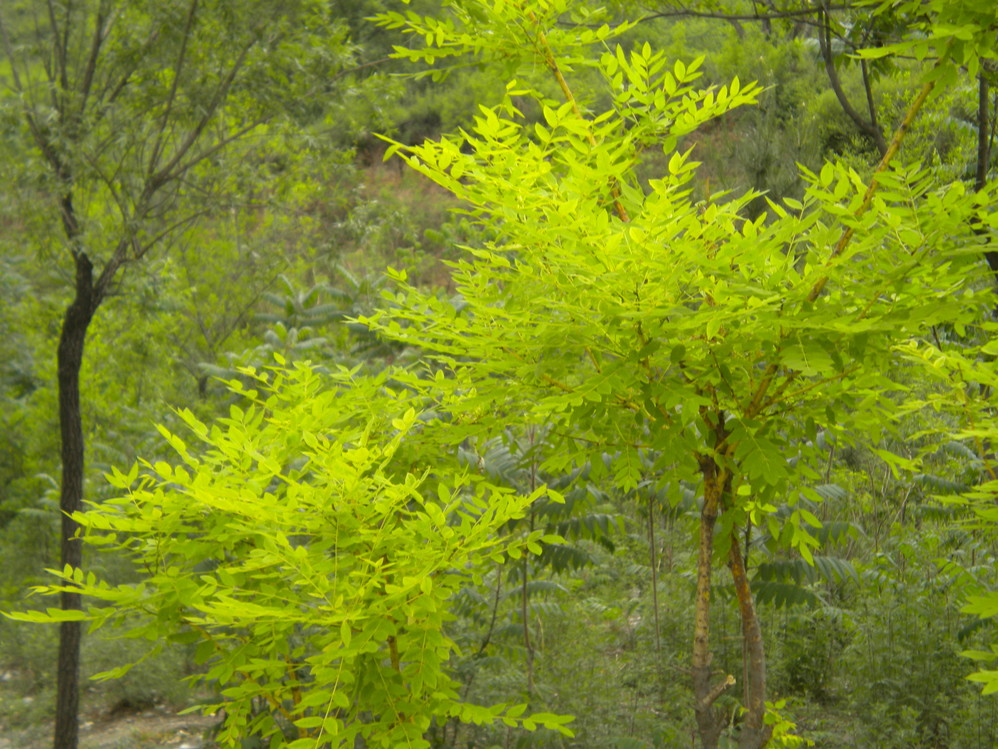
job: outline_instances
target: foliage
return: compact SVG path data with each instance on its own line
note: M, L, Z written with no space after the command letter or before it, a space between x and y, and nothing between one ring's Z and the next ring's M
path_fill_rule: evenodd
M503 525L494 551L539 531L541 553L495 561L484 551L474 579L432 577L435 591L453 581L447 601L437 601L449 657L437 664L458 705L527 703L526 711L575 714L574 747L670 747L691 742L701 695L712 699L719 746L753 746L745 726L756 720L774 730L769 745L800 736L824 746L991 746L998 732L993 449L995 332L981 253L992 253L994 190L968 189L995 160L980 138L993 130L993 7L980 1L827 4L725 0L641 9L616 0L608 13L580 0L524 4L414 1L408 12L384 1L291 3L313 17L249 64L208 136L224 139L256 117L252 136L198 164L175 193L179 214L198 215L171 234L168 253L151 254L118 278L86 340L84 424L91 459L84 496L99 503L122 492L97 478L139 455L163 457L167 439L147 426L157 419L178 435L236 404L219 434L235 423L276 443L277 423L245 426L280 396L263 385L309 357L338 409L331 439L370 428L368 448L395 450L363 480L405 491L409 474L423 478L414 492L463 502L555 490ZM8 603L52 563L58 520L53 346L67 300L65 274L50 261L66 246L52 201L60 200L12 96L0 107L0 594ZM294 691L317 686L307 659L338 635L291 623L283 652L265 638L254 656L234 654L267 624L251 616L210 633L223 647L199 665L192 663L200 635L179 619L160 623L163 651L84 697L139 702L243 660L215 702L252 702L243 712L247 727L226 729L246 744L307 739ZM322 605L280 560L252 580L254 563L291 552L245 511L184 511L192 532L227 535L228 552L191 551L195 536L176 544L176 582L196 604L224 613L217 600L200 598L217 571L240 575L233 600L278 607L261 586L293 590L299 617ZM52 630L9 620L0 626L0 724L43 719L54 678ZM329 560L298 549L323 548L317 521L289 528L269 496L286 501L288 489L249 458L233 456L228 465L207 442L191 452L204 468L214 454L220 475L206 485L261 496L248 511L282 532L318 578ZM176 74L177 26L151 75L139 74L117 101L124 107L79 135L120 136L88 164L116 154L148 154L157 117L130 119ZM236 39L276 4L128 3L137 31L196 6L197 21L231 9L234 24L202 27L183 70L207 69L207 87L223 70L199 41L218 34ZM420 738L431 745L563 746L559 733L491 720L482 725L461 723L461 708L436 712ZM104 626L83 647L83 673L114 669L148 650L152 622ZM101 181L71 158L90 258L106 259L117 227ZM122 550L93 546L81 566L112 591L145 585L149 575ZM690 632L709 642L709 688L690 700ZM372 165L374 122L418 170ZM182 485L146 464L133 490L168 495L171 508ZM17 52L32 55L31 17L0 10ZM903 122L905 163L872 165L891 130ZM184 131L200 100L190 77L175 75ZM384 60L394 42L415 78L381 77L404 66ZM412 406L419 416L405 435L385 426ZM710 585L725 563L749 582L746 590L728 581ZM301 37L332 32L286 65ZM765 663L769 683L753 692L753 658ZM94 517L139 518L110 503ZM377 388L360 376L395 364L414 366L377 375ZM766 647L751 651L752 609ZM248 490L235 479L239 460L250 460ZM277 353L294 366L257 374ZM118 171L124 193L143 166ZM385 638L380 665L390 683L393 670ZM184 403L192 411L163 415L163 403ZM140 49L104 61L136 63ZM363 18L379 13L390 28L376 28ZM232 63L233 48L218 47L218 60ZM314 479L295 474L307 495Z
M180 437L163 431L180 462L134 465L127 475L115 470L108 480L127 494L78 515L90 543L125 552L143 574L137 582L111 586L91 573L68 568L58 573L65 583L35 588L46 595L77 585L91 603L80 619L123 627L121 637L197 644L197 659L209 665L202 679L219 687L225 711L222 745L234 746L247 735L270 737L272 746L352 746L359 736L370 746L429 746L422 738L433 718L482 723L499 720L561 729L565 719L544 714L520 717L523 707L478 707L460 702L454 682L444 668L455 644L442 632L450 597L463 583L479 580L484 563L539 550L540 532L506 543L495 533L546 491L518 496L467 473L438 476L429 468L400 465L400 447L418 437L421 422L412 396L387 390L382 381L359 382L343 371L328 385L307 365L264 373L244 372L260 389L248 392L238 381L230 384L253 404L208 427L186 411L179 414L201 447L190 449ZM9 615L27 621L59 621L75 613L53 610ZM103 672L104 679L125 674L130 665ZM257 712L258 701L271 709Z
M988 745L994 741L995 725L980 721L980 697L965 679L967 668L958 653L988 635L966 626L972 621L959 613L959 603L972 579L960 568L972 543L949 532L925 526L919 531L896 527L866 569L860 570L866 584L850 606L848 640L836 663L842 700L849 713L859 719L857 743L889 747L949 745ZM993 554L980 552L979 574L993 579ZM898 723L887 716L900 716Z
M929 459L950 456L949 479L944 480L925 470L915 475L945 506L957 512L972 534L983 533L986 539L993 539L998 520L994 507L994 494L998 486L994 456L987 447L998 433L994 415L997 380L994 373L993 356L998 350L993 341L977 346L961 340L955 345L911 345L904 350L909 357L924 364L934 377L936 388L924 398L914 399L906 405L912 411L941 412L953 419L933 423L928 433L942 438L942 444L930 443L926 457L915 467L930 467ZM978 564L975 544L966 538L962 541L974 551L970 559L952 559L946 570L960 581L960 591L967 599L962 611L990 622L998 613L998 596L989 555ZM998 693L998 671L983 667L968 678L983 685L983 694ZM989 650L975 648L964 650L964 655L982 664L992 664L998 657L998 647L992 644ZM994 322L987 321L980 326L980 334L991 336L995 328Z
M48 209L49 224L61 228L59 266L66 269L74 293L63 315L56 352L61 458L61 559L66 568L82 565L82 549L73 515L80 510L84 494L86 437L84 432L80 380L88 331L100 307L117 289L126 267L150 260L192 225L219 208L215 198L229 186L213 165L229 155L274 114L308 117L293 108L349 61L349 50L321 0L243 5L237 2L201 3L196 0L123 3L102 0L98 3L50 3L43 13L27 2L7 2L0 11L0 45L6 94L0 98L0 114L30 146L31 157L20 163ZM67 614L60 623L54 743L72 749L78 744L80 620ZM79 591L67 587L59 597L63 612L80 612Z
M970 288L957 304L943 288L964 281L961 246L951 238L962 234L976 203L958 184L936 193L929 174L913 169L881 177L884 197L865 213L854 175L830 165L811 175L806 203L771 208L780 220L767 225L737 217L745 197L722 204L690 205L683 196L695 166L686 154L673 154L669 172L643 189L631 181L629 170L654 133L670 148L678 131L687 131L754 97L752 86L710 93L694 90L695 65L663 70L664 59L647 49L606 55L598 64L609 80L630 80L615 109L597 116L591 125L566 105L545 108L546 124L527 129L518 124L512 103L486 110L466 139L475 153L462 153L460 138L400 151L410 164L473 205L479 219L500 227L501 237L454 265L462 306L412 290L391 300L405 303L406 328L389 317L375 318L388 336L427 347L445 366L480 379L502 376L518 383L525 398L545 397L531 410L542 419L572 418L583 429L602 419L606 433L635 434L626 422L656 423L653 434L623 439L627 447L646 439L669 448L695 445L699 409L713 407L712 395L734 418L731 441L750 478L767 492L789 473L768 451L787 440L757 420L773 411L793 412L803 435L811 419L828 420L828 399L854 400L838 381L861 370L868 387L891 387L875 368L856 369L889 353L878 338L926 328L938 316L962 315L970 321L982 304ZM634 461L624 452L613 466L618 484L627 486L634 476ZM837 217L848 219L851 241L839 251ZM557 460L566 463L584 453L567 442ZM931 227L912 207L924 199L934 216ZM653 381L670 374L668 394L654 391ZM896 252L909 258L896 265ZM819 384L822 398L810 397ZM661 450L672 457L685 451Z
M888 163L901 143L903 126L868 186L846 166L826 163L817 174L805 170L806 198L770 204L771 216L743 217L751 194L694 204L689 195L696 162L675 148L680 137L758 97L758 87L737 81L710 91L695 88L699 62L671 64L650 48L609 47L618 29L561 27L557 19L573 10L568 3L532 3L516 6L454 1L447 16L432 18L386 12L381 21L426 39L425 48L399 49L399 56L436 61L462 55L500 62L514 76L526 65L544 66L561 88L561 102L511 79L505 103L483 109L473 128L417 147L394 146L406 163L468 203L474 216L498 234L452 266L462 304L423 293L396 274L403 291L387 298L400 309L369 319L389 338L423 347L448 374L443 392L474 394L461 402L467 420L490 424L487 414L525 413L525 423L543 425L562 438L542 466L553 472L590 461L594 473L626 492L643 480L638 451L649 447L662 456L655 470L703 486L694 670L698 720L705 747L715 743L721 719L710 707L724 688L710 686L707 617L716 522L719 552L730 559L743 619L750 670L742 746L763 746L773 729L764 725L765 657L735 529L753 524L812 564L818 517L792 499L790 513L778 514L775 499L790 493L818 503L820 494L800 484L817 478L806 451L793 466L783 456L816 437L819 429L865 428L886 417L896 385L882 374L897 342L944 324L959 328L979 319L988 297L971 282L985 242L974 236L978 207L992 200L993 189L974 196L960 184L937 186L928 170ZM582 67L597 71L610 87L613 105L605 111L582 112L565 72ZM667 169L646 184L636 177L635 167L652 147L666 153ZM527 124L513 97L533 97L545 122ZM931 78L904 118L910 123L935 83ZM592 453L613 450L617 458L601 472ZM599 57L585 53L588 44L609 48Z
M814 742L808 739L802 738L795 734L796 725L781 713L786 706L786 700L781 700L775 703L767 703L766 723L773 727L771 743L775 747L791 747L814 746Z

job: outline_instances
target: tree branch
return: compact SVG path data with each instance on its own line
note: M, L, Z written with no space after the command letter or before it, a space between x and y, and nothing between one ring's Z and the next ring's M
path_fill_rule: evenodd
M139 62L148 52L159 37L159 29L153 29L139 51L133 57L133 64L124 70L118 82L113 87L110 75L99 96L105 107L115 102L130 80L132 76L138 68Z
M675 10L655 12L641 18L638 22L642 22L662 18L695 18L712 19L726 21L756 21L763 22L784 19L796 19L819 15L823 11L819 7L809 7L782 11L758 12L750 14L727 13L720 11L695 11L688 8L682 8ZM842 5L827 6L827 10L848 10L852 8L852 4L847 3Z
M202 156L187 164L181 169L176 169L200 137L205 128L217 112L228 93L235 78L242 67L250 50L255 46L257 40L251 40L242 50L223 80L216 89L201 118L178 147L168 163L154 172L155 162L150 161L150 173L146 183L146 188L150 196L171 178L186 171L196 163L207 156Z
M66 3L66 12L67 16L62 39L60 39L59 26L53 1L47 0L47 9L52 33L54 52L54 65L53 76L49 80L54 83L56 73L59 80L59 90L64 93L69 89L67 65L68 65L68 57L67 48L70 23L68 17L71 12L72 2ZM55 107L61 111L62 107Z
M153 173L154 166L158 163L166 137L167 129L167 124L172 113L181 77L184 69L188 44L192 31L198 5L198 0L191 0L186 19L180 47L174 67L173 78L167 100L163 109L158 132L149 163L149 174Z
M33 108L22 103L28 127L36 144L42 152L44 158L53 168L57 174L62 170L56 166L62 163L51 143L38 124ZM19 96L18 98L23 102L25 98L26 89L18 71L17 60L6 26L0 15L0 42L3 46L4 54L10 66L13 89Z
M898 127L887 150L876 167L862 201L853 214L857 218L867 211L879 186L878 175L887 170L890 162L898 152L905 137L913 122L935 85L935 79L926 82L908 109L902 122ZM780 367L779 362L773 362L766 369L755 392L748 403L743 408L743 412L751 418L761 411L767 393ZM845 229L830 255L829 260L837 258L849 244L854 234L854 228L850 226ZM817 280L807 297L808 303L813 303L821 294L829 279L827 275ZM799 372L794 372L787 376L793 378L799 377ZM786 335L781 330L781 339Z
M732 675L728 674L724 680L716 685L699 701L698 706L699 710L708 710L713 704L728 688L736 683L736 678Z
M867 59L860 60L863 83L866 95L867 105L871 125L875 134L878 150L880 151L881 157L886 151L887 145L878 122L876 108L873 96L873 91L872 80L870 77Z
M107 22L105 14L109 12L106 3L102 1L99 6L89 55L85 66L84 73L80 86L80 92L82 96L80 107L81 116L86 110L87 102L91 93L98 62L103 43L106 39L108 29L104 27Z
M831 23L827 12L821 10L821 16L823 23L819 31L819 46L824 65L831 87L843 110L862 132L872 139L882 157L887 151L887 145L882 133L875 123L867 122L852 105L841 84L834 62L831 49ZM868 97L871 94L867 88Z

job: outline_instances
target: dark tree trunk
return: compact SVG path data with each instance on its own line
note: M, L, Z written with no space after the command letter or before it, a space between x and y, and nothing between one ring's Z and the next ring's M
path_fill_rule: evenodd
M183 79L201 76L187 72L193 56L188 46L197 40L202 0L185 0L187 11L177 46L157 49L158 30L127 60L105 50L115 37L111 28L126 21L104 0L98 3L60 3L49 0L46 13L39 13L29 46L14 43L0 22L0 51L9 66L8 80L36 146L55 180L58 210L75 271L74 296L64 315L57 353L62 472L60 495L62 565L79 568L83 549L73 513L80 511L83 497L84 449L80 396L80 375L88 327L121 267L139 259L207 211L200 205L178 215L175 203L185 188L187 174L256 128L267 118L242 122L230 132L215 134L212 126L254 47L264 41L261 24L239 39L232 62L226 62L193 119L179 103L188 96ZM107 155L107 139L91 140L90 123L106 123L112 111L128 119L144 117L143 111L119 99L151 59L164 60L172 53L173 84L157 105L158 114L136 142L125 133L119 158ZM76 749L78 744L79 654L81 623L67 621L60 624L54 749ZM121 216L121 231L115 243L108 239L98 276L82 244L83 230L72 199L80 183L100 187ZM81 594L72 589L61 595L62 610L81 610ZM43 65L36 65L34 44L49 45ZM87 164L82 181L75 172L75 164ZM122 174L141 175L141 182L121 178ZM156 229L144 241L145 231L155 225Z
M80 567L82 560L82 545L77 533L79 525L71 516L82 506L84 466L84 443L80 398L80 374L87 331L100 300L94 292L92 263L84 252L77 252L74 256L76 271L74 298L65 314L57 351L59 407L62 467L60 500L61 520L61 561L63 566ZM76 749L78 742L79 673L81 621L60 622L54 749ZM62 592L61 607L64 611L81 609L81 596L74 592Z
M981 190L986 186L991 160L991 137L992 131L990 111L990 90L986 71L981 71L979 78L977 125L978 135L977 154L975 174L975 190ZM998 252L991 250L984 252L989 267L994 275L996 284L998 284ZM992 317L998 317L998 306L992 313ZM980 233L984 233L983 228Z

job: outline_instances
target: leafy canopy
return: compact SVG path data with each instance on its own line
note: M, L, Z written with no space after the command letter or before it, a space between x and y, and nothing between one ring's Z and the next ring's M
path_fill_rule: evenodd
M415 147L392 146L410 166L460 197L492 236L453 265L457 297L448 300L409 285L402 271L389 310L365 320L390 338L423 347L450 376L439 387L458 395L473 421L522 412L525 420L558 425L564 439L546 466L551 470L585 462L595 448L619 451L612 478L620 488L632 489L640 478L636 450L648 449L661 456L657 469L694 480L703 456L712 456L734 474L732 524L808 475L786 463L819 428L878 426L891 408L893 345L942 323L963 326L979 318L988 294L973 287L983 241L971 232L979 207L991 201L991 193L973 194L961 183L939 187L928 170L896 163L878 175L875 195L854 170L833 163L803 177L809 182L804 201L789 200L752 221L742 214L753 193L693 201L695 166L691 150L676 150L684 135L755 99L759 87L735 81L716 89L697 89L698 62L669 64L648 46L590 53L581 46L607 47L609 28L582 39L579 31L558 29L553 22L568 5L543 2L498 6L459 1L453 18L436 23L388 13L383 20L422 35L429 50L399 50L408 57L472 54L539 59L564 85L562 103L513 80L504 103L482 110L472 129ZM595 69L606 83L613 105L604 111L583 111L561 72L584 65ZM517 23L492 24L484 34L458 24L462 17L495 12L517 17ZM794 512L787 540L809 558L808 520ZM532 98L544 120L531 122L521 113ZM639 165L660 164L653 178L642 179Z
M481 707L461 702L458 686L445 667L456 645L444 631L452 594L463 585L479 581L484 565L540 551L541 531L505 541L500 531L546 490L520 496L464 470L434 469L423 453L414 465L411 444L419 442L423 419L415 395L386 387L386 377L364 381L345 369L325 379L305 364L289 369L243 370L253 388L229 382L244 404L210 427L187 411L179 412L197 446L161 428L178 461L135 464L126 475L116 470L108 478L124 495L76 515L89 543L127 553L141 574L138 582L113 585L79 569L55 571L64 584L36 588L47 595L72 586L90 601L85 611L25 612L8 616L26 621L56 621L69 617L121 628L119 635L154 640L150 655L168 641L193 644L206 671L197 678L221 689L221 702L205 710L225 709L226 720L218 740L231 747L250 734L271 737L271 747L352 747L359 736L370 746L429 747L423 737L433 719L485 723L500 719L532 729L540 724L570 734L562 717L546 714L522 715L525 706ZM98 676L112 679L132 667L128 665Z

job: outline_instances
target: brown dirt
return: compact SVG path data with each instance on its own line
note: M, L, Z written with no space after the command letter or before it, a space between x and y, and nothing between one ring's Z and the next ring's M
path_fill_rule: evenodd
M211 744L204 739L204 732L219 722L217 718L196 714L178 715L164 709L155 708L141 711L119 713L108 717L82 720L80 730L80 749L205 749ZM52 740L47 736L41 738L35 730L35 736L0 736L0 749L49 749Z

